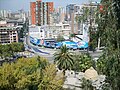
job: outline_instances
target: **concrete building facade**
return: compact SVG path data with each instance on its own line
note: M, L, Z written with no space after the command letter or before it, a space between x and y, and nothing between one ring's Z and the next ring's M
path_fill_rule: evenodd
M43 27L39 26L30 26L29 29L29 35L34 38L41 39L45 39L46 37L45 29Z
M12 25L7 25L5 22L4 24L0 24L0 44L8 44L14 42L18 42L18 33L17 28Z
M47 39L56 38L60 35L61 36L68 36L68 38L71 32L71 28L70 24L66 23L60 23L58 24L52 25L38 26L30 26L29 29L29 35L34 38L41 39Z

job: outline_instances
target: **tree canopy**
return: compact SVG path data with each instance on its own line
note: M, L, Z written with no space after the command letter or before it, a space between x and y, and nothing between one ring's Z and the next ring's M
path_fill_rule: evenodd
M16 52L20 52L24 51L24 44L22 43L10 43L12 44L8 44L4 45L0 44L0 57L6 59L8 59L13 56Z
M57 65L60 70L62 69L65 70L69 69L70 70L73 66L73 59L72 55L73 57L72 53L70 53L68 48L67 48L65 44L64 46L62 46L58 52L54 54L55 57L54 61Z
M120 76L120 72L119 74L120 70L120 21L119 23L120 17L119 18L120 12L120 1L118 0L102 0L101 3L103 6L103 10L104 10L100 15L100 20L101 22L97 25L100 26L99 30L101 33L101 38L103 41L101 42L104 42L105 49L102 56L99 59L97 63L97 68L99 73L101 73L105 74L107 78L106 77L106 82L110 84L109 88L112 90L119 90L120 88L120 82L119 84L120 80L119 78Z
M0 90L61 90L63 82L63 74L61 73L57 74L57 69L56 71L55 65L48 63L48 61L44 58L39 57L37 58L22 58L17 61L14 63L5 63L1 66L0 67Z

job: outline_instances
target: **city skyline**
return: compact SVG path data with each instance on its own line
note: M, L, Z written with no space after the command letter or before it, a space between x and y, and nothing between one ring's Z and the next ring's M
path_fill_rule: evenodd
M23 9L23 10L28 11L30 10L30 2L34 2L37 0L9 0L11 1L5 0L0 0L0 10L10 10L14 12L15 11ZM89 3L90 1L90 0L83 0L85 1L81 0L41 0L44 2L54 2L54 6L55 8L60 7L64 7L69 4L78 4ZM92 0L93 1L97 1L98 2L101 0Z

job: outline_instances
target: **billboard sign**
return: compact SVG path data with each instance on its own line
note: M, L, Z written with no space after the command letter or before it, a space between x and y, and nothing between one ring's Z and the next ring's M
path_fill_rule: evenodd
M39 45L40 43L40 39L34 38L30 36L30 42L34 44Z

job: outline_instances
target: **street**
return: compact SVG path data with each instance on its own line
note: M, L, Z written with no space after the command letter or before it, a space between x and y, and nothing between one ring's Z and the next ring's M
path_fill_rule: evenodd
M58 51L60 49L55 49L47 48L36 46L30 43L29 36L26 36L25 42L29 47L33 48L34 52L34 53L38 55L46 58L51 62L53 62L54 58L54 53ZM94 51L88 51L88 52L91 56L93 59L98 59L99 57L102 53L102 51L98 51L92 52ZM73 52L77 54L83 53L87 53L87 50L70 50L70 52ZM43 54L43 52L44 52L44 53Z

